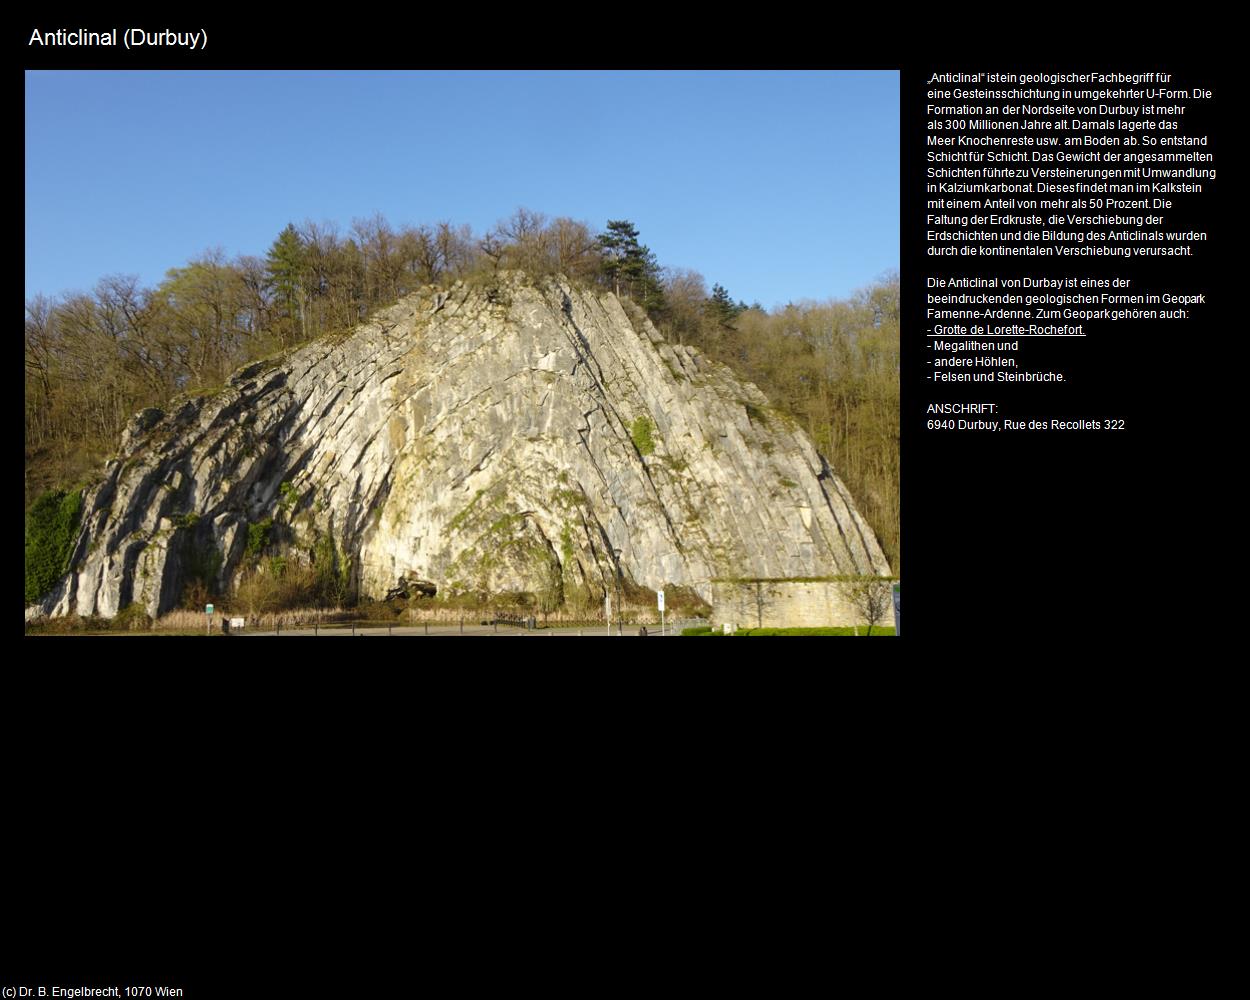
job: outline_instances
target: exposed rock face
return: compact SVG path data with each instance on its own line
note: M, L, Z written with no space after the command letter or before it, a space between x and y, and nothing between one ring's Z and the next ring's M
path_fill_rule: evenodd
M710 598L710 578L888 574L886 559L845 488L800 430L772 408L759 390L691 349L667 344L646 320L631 320L617 298L509 273L487 290L464 286L411 296L336 343L312 342L279 361L246 366L217 395L181 400L167 414L147 409L134 418L102 483L88 493L71 571L32 614L112 614L136 600L154 617L174 607L190 574L208 567L226 591L246 562L249 528L273 519L266 537L295 558L333 559L364 595L382 598L403 578L432 582L441 591L530 591L553 600L596 602L620 574L643 586L688 585Z

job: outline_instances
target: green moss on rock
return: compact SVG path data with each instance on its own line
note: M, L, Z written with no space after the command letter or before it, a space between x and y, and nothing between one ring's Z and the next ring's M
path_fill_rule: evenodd
M27 604L33 603L48 593L68 568L69 560L81 518L83 495L81 491L54 491L45 493L37 499L26 516L25 533L25 599Z
M640 416L633 423L630 428L632 440L639 453L644 456L654 453L655 445L653 434L654 427L650 419L645 416Z

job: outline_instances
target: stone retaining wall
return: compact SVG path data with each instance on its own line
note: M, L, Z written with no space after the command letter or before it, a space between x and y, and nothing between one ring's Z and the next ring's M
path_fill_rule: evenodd
M720 630L726 622L742 628L775 627L811 627L864 625L863 617L855 609L848 593L854 582L841 580L803 581L780 579L762 579L746 581L712 581L712 605L711 622L714 629ZM892 603L878 625L893 626Z

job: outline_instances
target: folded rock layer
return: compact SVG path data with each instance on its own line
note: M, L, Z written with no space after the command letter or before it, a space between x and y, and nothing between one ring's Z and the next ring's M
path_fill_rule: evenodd
M428 581L441 593L527 591L554 602L598 599L620 579L651 588L684 584L710 598L712 578L887 575L887 561L845 487L794 422L774 409L759 389L692 349L667 343L643 316L608 294L506 272L486 287L464 285L411 295L337 341L315 341L277 360L245 366L220 393L175 401L168 412L147 409L133 419L101 483L89 490L69 573L29 614L112 614L137 601L154 617L177 605L188 578L210 574L219 593L228 593L248 563L267 551L313 562L329 559L361 595L382 599L402 579Z

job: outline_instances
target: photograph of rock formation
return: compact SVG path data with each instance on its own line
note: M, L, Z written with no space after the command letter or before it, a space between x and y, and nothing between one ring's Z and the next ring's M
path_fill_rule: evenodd
M897 73L564 73L434 74L27 74L28 258L25 334L26 616L28 633L212 632L223 619L237 633L351 630L351 634L457 634L466 628L654 635L665 603L665 632L892 634L880 597L899 581L899 335ZM289 123L240 124L227 161L206 165L149 126L125 126L149 145L175 144L137 179L135 153L100 183L178 191L165 220L115 219L116 246L92 240L93 253L64 254L66 216L35 211L65 177L42 180L43 122L72 119L100 92L114 105L164 101L178 87L217 115L299 94L321 108L336 100L421 130L369 146L384 162L365 164ZM641 138L624 111L585 120L557 142L529 142L551 98L619 108L612 98L632 94L655 113L652 91L681 113ZM708 153L706 139L733 120L742 135ZM455 108L416 112L413 95L454 98ZM510 123L484 131L478 104ZM400 211L436 221L390 221ZM351 223L309 220L342 213Z

